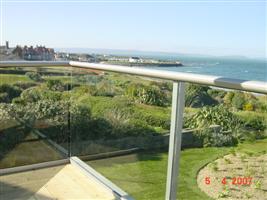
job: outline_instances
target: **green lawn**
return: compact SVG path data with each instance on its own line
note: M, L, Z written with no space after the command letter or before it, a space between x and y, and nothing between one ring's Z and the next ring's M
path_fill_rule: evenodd
M139 153L120 157L87 162L105 176L131 195L136 199L142 199L147 200L164 199L165 191L166 174L167 166L167 153ZM180 166L180 175L178 193L179 199L188 200L204 200L211 199L198 189L196 179L197 173L204 165L229 152L231 148L223 147L225 148L203 148L187 149L182 151L182 156ZM267 139L263 139L252 143L244 143L235 148L236 151L247 152L252 152L257 153L267 151Z
M68 76L47 76L43 79L48 80L59 80L63 82L63 83L70 82L72 81L72 77Z
M0 74L0 84L12 84L20 82L33 82L33 81L24 75L8 74Z

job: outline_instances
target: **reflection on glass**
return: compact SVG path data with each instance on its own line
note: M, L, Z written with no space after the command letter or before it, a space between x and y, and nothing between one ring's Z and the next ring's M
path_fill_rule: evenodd
M172 82L129 75L94 70L63 67L12 67L0 69L0 169L62 159L71 156L77 156L124 190L136 199L164 199L165 193L171 108ZM205 199L209 196L213 198L223 197L236 198L253 196L259 199L266 193L264 179L266 175L265 165L266 155L266 137L267 101L266 96L238 91L232 91L186 83L186 91L184 121L184 129L182 135L182 149L179 176L178 198L187 199L189 190L191 199ZM216 194L207 190L210 185L217 190ZM239 193L235 192L238 185L242 185ZM243 182L252 180L249 186ZM235 178L240 184L233 184ZM247 192L246 187L250 188L251 194Z
M0 132L0 168L5 168L14 167L44 162L61 159L66 157L68 152L66 144L68 140L67 128L68 110L69 105L67 96L64 96L68 90L70 82L70 77L66 73L68 69L47 68L23 67L16 67L12 68L1 68L0 75L0 121L1 125Z

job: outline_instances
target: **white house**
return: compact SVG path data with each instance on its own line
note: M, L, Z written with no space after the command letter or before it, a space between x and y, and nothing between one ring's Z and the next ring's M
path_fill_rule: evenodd
M144 61L138 57L130 57L129 60L130 63L140 63Z

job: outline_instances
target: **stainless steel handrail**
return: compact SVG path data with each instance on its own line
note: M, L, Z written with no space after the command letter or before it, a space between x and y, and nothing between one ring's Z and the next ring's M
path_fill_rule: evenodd
M259 93L267 94L267 82L251 81L227 78L218 76L214 76L168 71L136 67L131 67L114 65L80 62L74 61L58 62L50 61L52 62L42 61L0 61L0 67L35 67L56 66L54 67L66 66L78 68L92 69L96 70L109 71L128 74L136 75L169 80L173 80L172 106L171 123L169 143L168 164L166 187L166 194L165 199L168 200L176 199L179 169L179 163L181 147L183 121L183 117L185 101L185 86L184 82L188 82L193 83L211 86L248 91Z
M258 93L267 94L267 82L245 80L228 78L219 76L204 75L188 73L167 71L163 70L159 70L137 67L132 67L115 65L105 64L92 63L72 61L59 61L61 62L55 61L0 61L0 67L13 67L18 66L25 67L54 66L70 66L80 68L92 69L122 73L149 77L154 78L158 78L167 80L187 82L205 85L218 87L230 89L234 89L253 92Z

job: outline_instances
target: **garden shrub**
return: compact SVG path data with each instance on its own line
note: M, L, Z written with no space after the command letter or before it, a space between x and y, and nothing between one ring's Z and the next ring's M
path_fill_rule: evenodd
M95 85L102 81L103 80L103 76L95 75L87 74L89 75L77 75L73 76L73 78L74 82L83 83L89 85Z
M0 123L5 123L7 121L12 119L12 117L10 115L10 104L2 103L0 103Z
M148 86L141 84L132 84L130 85L129 85L125 92L125 95L129 97L131 99L138 103L149 104L147 105L165 106L169 104L170 102L170 100L168 100L163 90L162 92L158 87L154 86Z
M109 81L104 80L102 81L96 85L96 94L94 95L99 96L103 96L112 97L116 95L116 88L115 88L113 83Z
M256 111L264 112L267 113L267 95L263 95L265 96L258 96L257 100Z
M170 126L170 109L166 108L162 108L153 106L139 105L135 105L133 109L132 117L136 119L140 119L141 120L147 124L154 127L161 127L166 130L169 130Z
M245 95L244 94L240 92L236 92L234 95L234 97L232 99L232 106L237 109L240 110L242 110L244 105L246 101L245 99Z
M223 131L232 131L240 127L240 122L238 118L230 111L222 105L219 106L211 107L206 106L201 109L188 119L184 122L187 124L187 127L194 128L199 128L214 125L220 125Z
M0 87L0 104L1 102L4 103L9 103L13 100L12 99L17 97L21 95L22 90L16 86L11 85L7 84L1 84Z
M232 100L235 94L234 92L230 91L231 92L227 92L223 99L225 104L231 106L232 104Z
M6 103L10 101L9 98L8 93L4 92L5 93L0 93L0 103Z
M96 96L97 92L96 90L97 90L95 85L85 85L78 87L74 88L73 92L75 93L73 94L79 96L86 95Z
M56 91L64 91L64 85L61 80L55 79L51 79L47 80L47 81L46 85L49 90Z
M216 147L229 146L233 146L237 144L238 142L237 138L232 135L231 132L225 132L221 131L217 132L212 129L213 128L210 128L203 130L201 134L199 134L203 139L203 146L206 147Z
M84 96L80 98L79 103L85 104L86 105L91 109L92 113L93 116L98 117L103 117L106 110L115 109L117 109L125 113L131 112L132 106L133 104L126 98L118 96L113 97L97 96Z
M246 128L255 130L260 131L265 131L263 130L267 129L267 114L263 113L259 113L248 111L239 111L241 112L237 112L236 114L241 121L242 123Z
M255 96L249 93L241 92L228 92L225 96L224 98L224 102L226 105L231 106L237 110L241 110L250 111L255 110L256 106L257 108L260 103L257 100Z
M33 82L21 82L19 83L15 83L14 86L16 86L21 89L23 90L27 89L31 87L37 86L37 83Z
M204 140L204 146L216 145L217 146L231 145L235 144L237 139L240 139L240 133L241 123L237 117L231 112L227 109L221 105L220 106L210 107L204 107L196 113L185 119L185 123L187 127L197 129L200 131L195 132L200 135ZM215 131L209 128L212 125L220 125L220 131Z
M72 139L77 140L81 140L91 138L91 139L95 137L95 135L90 134L90 133L92 129L92 120L91 113L90 109L86 106L81 104L72 104L70 107L70 120L71 133Z
M166 91L172 92L172 82L166 81L152 81L149 83L152 87L153 85L156 86L162 90L168 90Z
M223 90L213 89L208 89L207 93L214 99L220 103L223 103L225 95L227 94L227 92Z
M145 122L139 119L135 119L130 117L129 115L124 113L119 110L115 109L112 109L105 112L104 118L110 124L112 128L110 134L111 138L118 138L130 136L140 136L146 134L151 134L155 132L153 128L149 127Z
M245 103L243 107L243 110L246 111L253 111L254 109L254 107L252 103Z
M41 75L37 72L27 72L25 75L32 80L37 81L35 82L39 82L43 80Z
M27 103L25 102L36 102L43 99L48 99L56 101L61 100L62 93L61 92L53 91L49 90L44 87L35 87L24 90L21 94L21 97L20 95L21 100L15 99L17 100L13 102L15 103L20 101L21 102Z
M185 106L190 107L202 107L206 105L216 105L217 103L217 101L212 98L208 93L209 87L205 86L202 86L194 84L188 84L186 85L185 102Z

